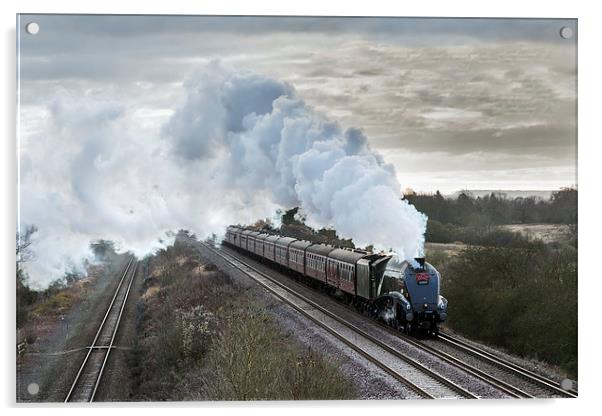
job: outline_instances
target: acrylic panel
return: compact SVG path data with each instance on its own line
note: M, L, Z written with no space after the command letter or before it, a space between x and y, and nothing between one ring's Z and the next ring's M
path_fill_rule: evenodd
M17 402L414 399L561 398L577 397L577 19L113 15L23 15L17 15L17 146L18 150L17 301Z

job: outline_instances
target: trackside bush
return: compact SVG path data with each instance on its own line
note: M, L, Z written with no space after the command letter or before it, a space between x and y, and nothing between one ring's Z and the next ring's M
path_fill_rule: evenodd
M338 372L335 363L329 362L312 350L301 352L291 343L291 339L284 338L270 315L263 311L259 304L250 304L243 310L234 312L226 318L223 332L213 349L211 359L215 382L213 394L216 400L311 400L348 399L353 397L353 389L351 383Z
M552 247L541 244L533 244L520 248L498 247L469 247L450 259L445 266L446 272L443 283L445 296L449 299L450 311L448 325L464 335L506 348L511 352L538 359L561 366L571 376L577 375L577 249L571 246Z

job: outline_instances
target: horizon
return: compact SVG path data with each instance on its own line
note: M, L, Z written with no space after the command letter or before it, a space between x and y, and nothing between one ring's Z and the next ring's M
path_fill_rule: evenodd
M444 192L439 189L429 190L419 189L415 189L411 187L406 188L402 192L404 195L410 192L410 191L419 194L427 195L439 192L444 196L453 196L462 192L476 192L483 193L481 192L506 193L552 193L567 189L573 189L577 190L578 186L575 184L564 186L551 189L525 189L517 188L519 189L485 188L470 188L468 187L451 190Z

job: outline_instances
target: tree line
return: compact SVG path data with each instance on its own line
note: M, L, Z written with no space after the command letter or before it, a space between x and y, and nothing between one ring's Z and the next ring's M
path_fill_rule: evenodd
M475 197L468 191L463 191L455 198L444 197L438 190L435 194L420 194L412 192L406 195L406 199L418 209L429 217L429 221L436 221L443 224L451 224L461 226L544 223L563 224L577 224L577 203L578 191L574 188L564 188L552 193L548 200L538 197L523 197L509 198L503 193L493 192L484 196Z

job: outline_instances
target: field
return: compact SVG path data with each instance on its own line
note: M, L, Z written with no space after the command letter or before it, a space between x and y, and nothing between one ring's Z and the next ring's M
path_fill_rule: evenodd
M505 225L502 227L511 231L519 233L530 239L539 239L546 243L552 243L566 241L570 236L570 226L566 224L513 224L511 225Z

